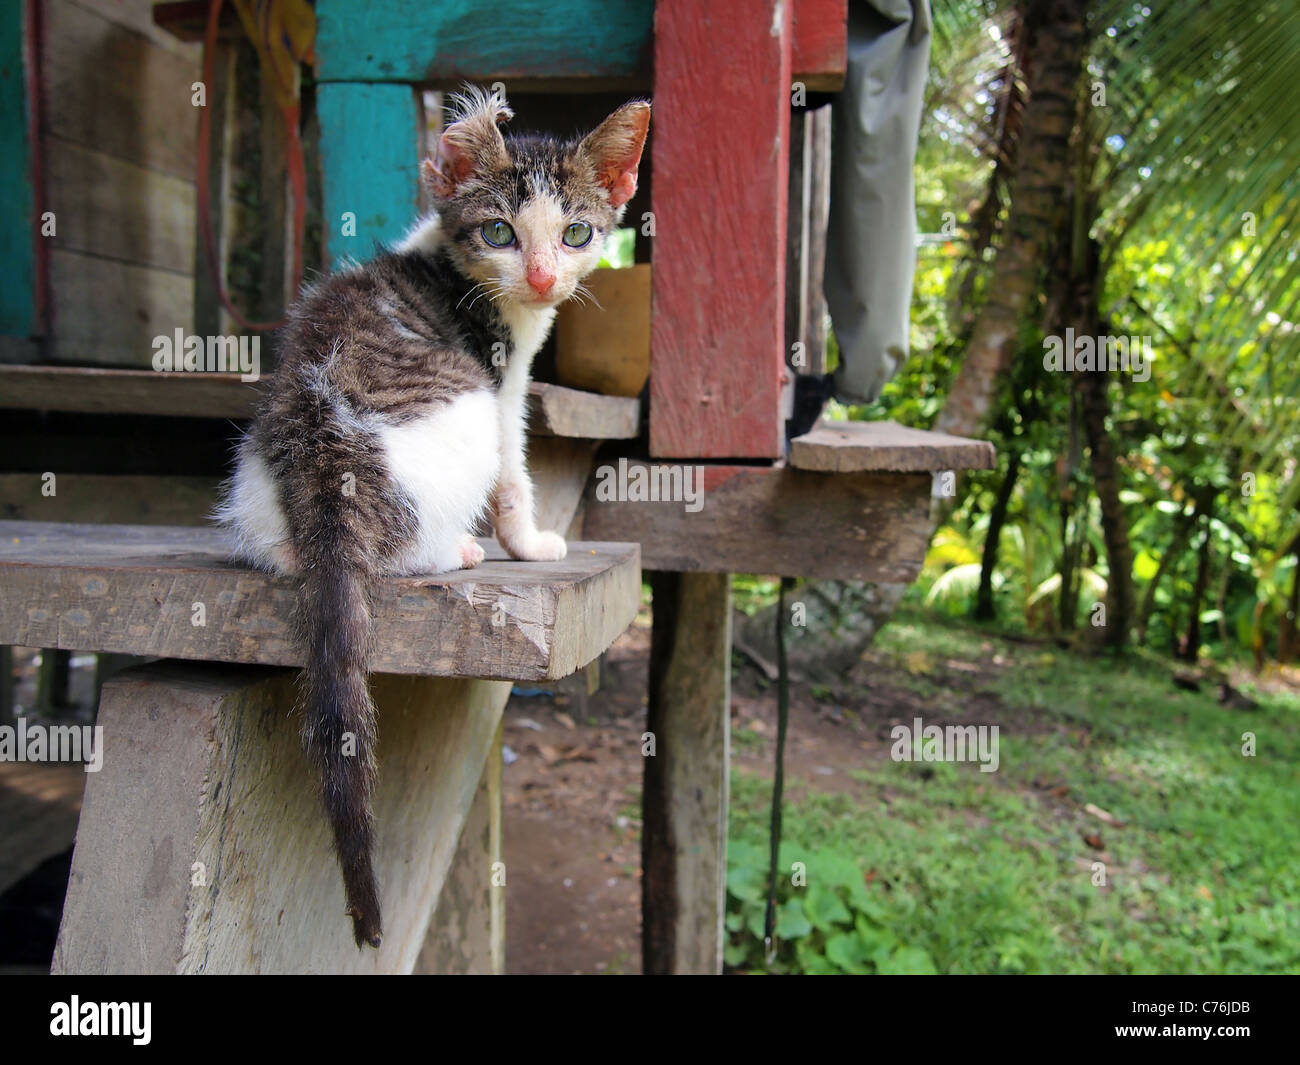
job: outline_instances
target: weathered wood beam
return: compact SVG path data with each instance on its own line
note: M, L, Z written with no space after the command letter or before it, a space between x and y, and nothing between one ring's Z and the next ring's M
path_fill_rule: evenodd
M0 521L0 644L75 649L248 664L301 665L292 622L297 594L295 581L230 565L228 535L219 529ZM495 541L482 541L489 559L475 570L381 582L374 600L377 648L371 667L377 671L456 677L553 680L575 672L603 652L634 619L640 602L639 550L635 544L571 543L567 560L549 564L509 562Z
M509 691L509 683L375 675L371 685L378 710L377 873L384 902L384 939L380 950L356 948L316 782L300 749L293 677L288 672L168 662L127 671L105 686L99 717L104 743L103 769L89 776L53 969L57 973L410 973L423 946L430 912L448 875L464 821L473 807Z
M646 729L654 737L655 753L645 758L642 849L643 971L647 974L718 974L721 970L723 953L729 757L731 617L730 575L723 573L657 573L652 575L653 622Z
M44 478L36 474L0 474L0 519L5 520L161 525L201 525L209 523L217 498L218 478L208 477L129 475L90 475L58 473L56 493L52 496L42 493Z
M573 0L561 5L534 0L519 0L489 8L464 0L435 4L414 0L387 0L382 18L348 0L318 0L318 76L321 81L408 82L455 88L461 81L505 80L512 86L555 89L559 84L571 90L612 89L643 93L651 87L654 0L628 0L615 6L601 0ZM834 91L842 87L846 57L846 0L796 0L794 7L793 68L796 78L815 90ZM154 19L187 41L201 38L207 5L192 1L156 6Z
M252 418L260 393L260 382L243 382L238 373L161 373L148 370L8 365L0 367L0 408L238 419ZM640 404L638 399L600 395L546 383L531 382L529 396L530 433L538 435L598 440L634 438L639 430Z
M910 582L919 574L930 534L930 475L857 473L836 475L773 467L702 466L700 509L687 511L683 502L601 501L600 476L590 485L582 536L640 542L643 565L646 570L744 572L837 579ZM626 484L655 482L663 465L628 460Z
M447 878L442 888L414 970L418 973L454 975L504 974L505 968L505 870L502 845L502 732L499 724L496 740L489 752L474 802L467 816Z

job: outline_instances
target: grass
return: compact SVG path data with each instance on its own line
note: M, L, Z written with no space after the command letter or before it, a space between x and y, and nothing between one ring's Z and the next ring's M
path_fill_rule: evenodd
M1210 694L1182 692L1171 685L1169 665L1143 657L1121 662L1003 641L989 633L905 611L881 633L876 649L882 675L950 712L975 691L997 699L980 710L981 719L1000 726L1000 768L986 775L974 764L869 762L856 774L853 792L829 794L809 789L784 810L786 853L831 851L856 861L882 910L881 920L901 943L924 951L941 973L1300 973L1300 705L1293 699L1256 693L1263 707L1254 713L1221 708ZM740 850L766 847L769 782L739 769L733 774L730 837ZM1083 810L1090 802L1125 822L1116 829ZM979 673L952 671L943 660L973 662ZM1255 737L1255 756L1242 754L1247 731ZM1098 886L1098 861L1104 861L1105 886ZM1100 834L1100 850L1082 837Z

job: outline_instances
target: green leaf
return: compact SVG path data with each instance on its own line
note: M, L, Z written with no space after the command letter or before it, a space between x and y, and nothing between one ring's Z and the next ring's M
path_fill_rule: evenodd
M852 915L836 893L829 889L813 884L808 888L804 904L805 913L813 926L824 932L829 932L835 929L836 925L846 925L851 923Z
M871 958L856 933L842 932L828 937L826 944L826 957L844 972L854 974L867 974L872 973Z
M904 946L896 949L878 969L878 973L892 975L936 975L937 971L928 953L921 948Z
M813 927L805 915L799 899L792 898L787 900L779 907L775 933L778 938L784 941L791 941L806 936L811 932Z

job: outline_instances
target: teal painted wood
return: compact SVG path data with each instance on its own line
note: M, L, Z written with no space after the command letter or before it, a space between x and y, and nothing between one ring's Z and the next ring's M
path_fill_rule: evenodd
M378 243L392 243L404 234L416 216L419 190L418 109L414 91L406 85L334 83L318 86L325 244L326 261L336 268L345 256L362 261L375 255Z
M24 4L11 1L0 6L0 220L0 262L4 263L5 281L0 287L0 336L28 337L36 328L35 297L35 262L33 235L35 200L31 183L32 146L28 122L24 56Z
M455 0L316 0L318 76L320 81L427 82L489 81L499 79L509 84L511 78L634 79L648 82L653 46L654 0Z

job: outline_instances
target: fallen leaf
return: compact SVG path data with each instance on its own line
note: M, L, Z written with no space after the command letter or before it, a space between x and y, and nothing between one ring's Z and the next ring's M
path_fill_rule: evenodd
M1125 826L1126 822L1120 820L1107 811L1091 803L1087 803L1084 807L1085 812L1097 818L1107 824L1117 828L1121 828Z
M571 716L563 712L557 712L555 715L556 720L560 722L566 729L572 730L576 728L576 724Z
M1081 837L1086 844L1093 849L1099 851L1104 849L1104 841L1099 833L1081 833Z

